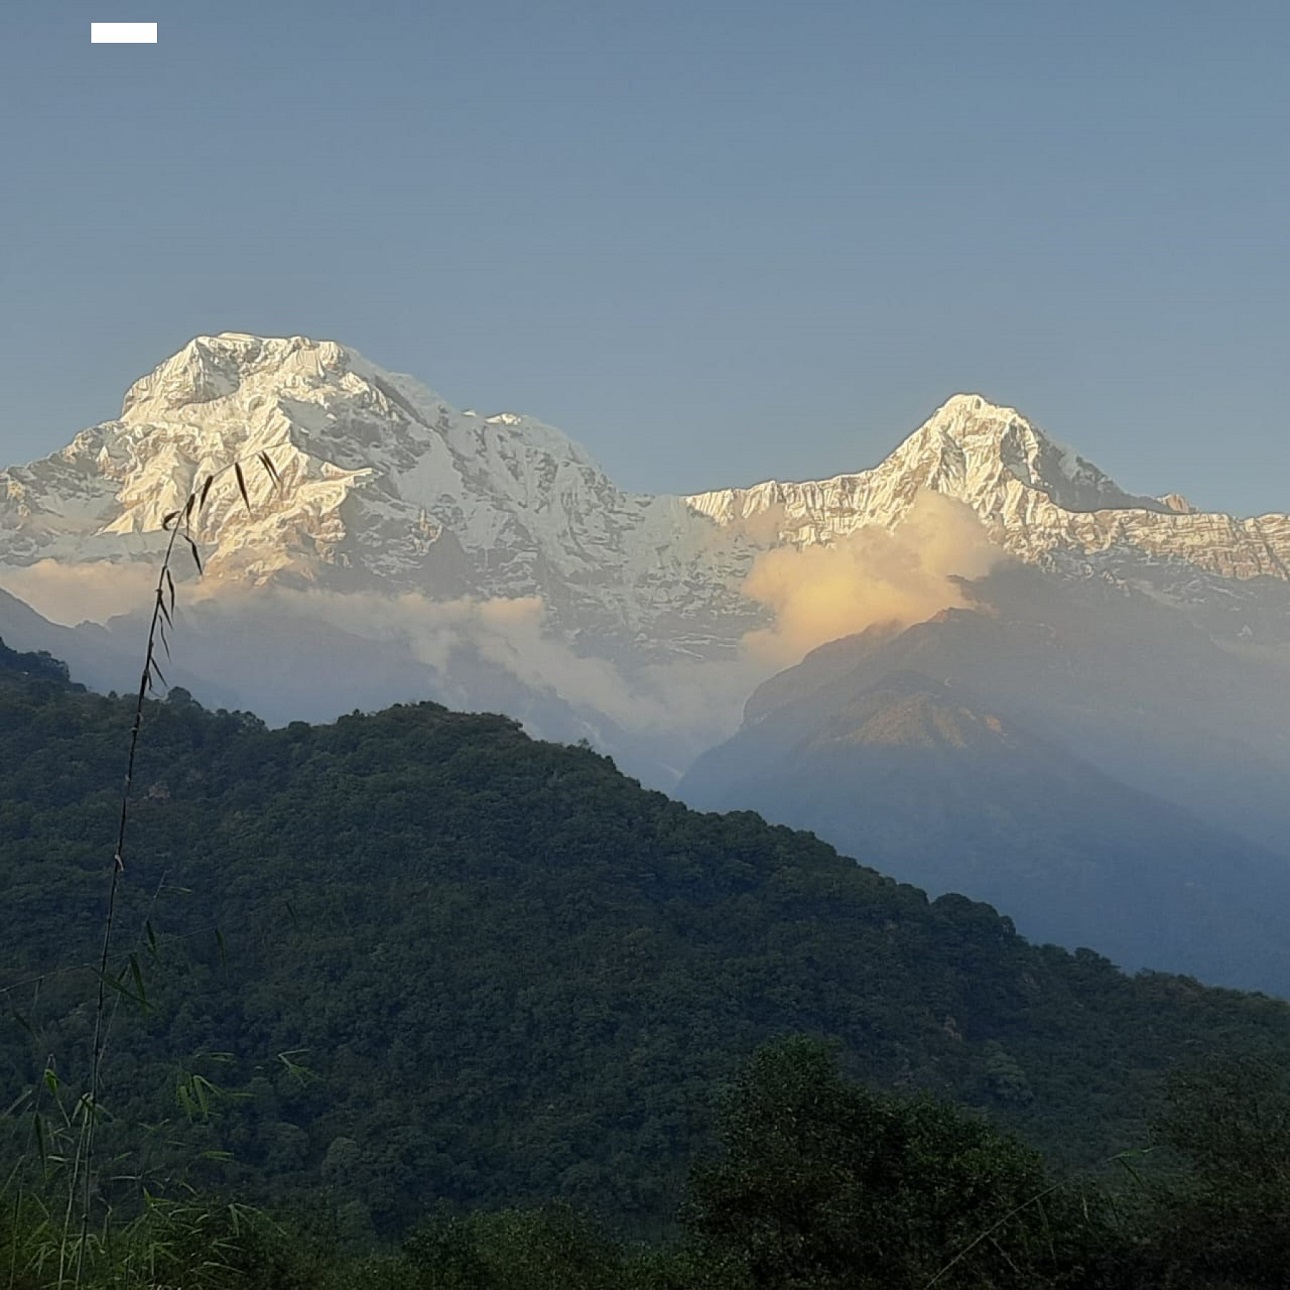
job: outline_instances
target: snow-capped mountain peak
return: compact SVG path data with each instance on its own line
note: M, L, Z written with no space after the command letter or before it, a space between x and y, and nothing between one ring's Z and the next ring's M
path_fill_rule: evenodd
M123 401L121 421L138 424L169 419L187 408L235 396L246 386L267 377L278 389L308 388L341 378L352 365L366 366L359 356L332 341L316 342L304 337L264 338L242 333L227 332L212 336L199 336L130 387Z
M1275 515L1249 519L1199 511L1174 494L1151 498L1127 493L1101 470L1043 431L1014 408L993 403L979 394L961 393L953 396L873 469L802 483L767 482L748 488L719 490L687 498L693 507L723 527L739 529L759 520L762 531L769 519L777 529L776 542L801 546L832 543L869 524L893 528L905 519L922 489L963 502L976 513L993 541L1023 560L1081 570L1104 569L1115 576L1156 577L1151 571L1169 565L1185 583L1196 571L1244 579L1262 575L1285 579L1290 568L1290 517Z
M364 465L374 465L372 454L401 442L420 447L436 436L450 440L458 451L470 455L478 445L525 441L548 453L595 467L585 452L555 428L510 411L486 417L455 411L435 392L410 376L385 371L355 350L330 340L316 341L305 337L269 338L229 332L196 338L133 385L125 396L120 423L137 427L181 423L211 427L221 423L266 447L271 441L325 444L324 451L362 457ZM373 416L381 422L379 441L365 422ZM220 448L232 446L222 435Z
M661 612L680 620L699 602L738 600L737 580L715 574L687 583L680 564L719 565L725 556L705 550L701 522L681 499L636 497L618 490L585 451L552 426L509 411L486 416L458 411L414 378L385 370L337 342L226 333L196 338L129 388L120 417L80 433L61 453L0 474L0 562L120 560L147 554L167 512L175 510L208 473L217 477L195 532L210 577L233 576L241 583L279 581L437 595L541 596L553 619L584 630L634 638ZM242 461L251 504L245 506L229 464ZM267 452L281 484L255 462Z
M766 612L741 593L751 563L767 547L829 545L868 525L900 525L924 490L940 493L972 508L993 541L1022 559L1138 577L1160 566L1227 577L1285 576L1290 560L1290 520L1276 515L1249 521L1198 512L1176 497L1136 497L1012 408L971 393L953 395L876 467L819 481L762 484L681 498L636 496L619 490L587 454L555 428L514 412L460 412L414 378L389 372L337 342L228 333L197 337L129 388L119 419L93 426L46 459L0 473L0 565L153 558L162 521L208 473L218 476L195 533L211 577L231 576L241 585L278 581L436 596L541 597L550 622L589 642L612 642L645 653L728 651ZM249 509L227 467L236 460L248 464ZM269 453L281 483L254 464L260 452Z
M895 450L887 464L895 465L913 476L925 475L925 485L940 491L954 491L956 486L971 493L1004 487L1010 478L1042 492L1063 509L1073 511L1132 508L1162 509L1158 499L1128 495L1107 475L1066 446L1045 433L1014 408L995 404L978 394L962 393L952 396L914 433Z

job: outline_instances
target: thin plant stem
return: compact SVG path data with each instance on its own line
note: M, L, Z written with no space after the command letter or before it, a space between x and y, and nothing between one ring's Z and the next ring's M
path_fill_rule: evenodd
M83 1107L83 1194L75 1286L81 1286L92 1201L92 1159L103 1059L106 1046L106 994L112 936L122 875L134 772L145 701L152 686L156 647L165 607L166 585L179 528L176 516L158 576L146 645L145 659L140 678L129 742L126 773L122 793L100 957L89 1088ZM196 493L190 493L184 510L190 515ZM60 1267L60 1287L64 1278Z
M66 1280L67 1242L79 1179L81 1195L80 1236L77 1246L74 1286L79 1290L83 1281L93 1197L93 1149L98 1117L103 1063L110 1023L105 1002L118 899L125 868L124 859L136 759L145 703L156 676L164 680L156 655L159 640L169 655L166 625L171 625L175 594L171 565L177 540L182 533L201 576L201 559L191 533L194 514L200 514L217 474L209 473L200 488L190 489L181 508L166 515L161 524L170 534L158 574L130 735L98 969L98 982L88 1090L81 1098L82 1121L71 1172L57 1286L62 1290ZM239 492L249 512L250 504L241 460L217 473L234 472ZM267 451L255 454L275 487L281 489L281 478Z

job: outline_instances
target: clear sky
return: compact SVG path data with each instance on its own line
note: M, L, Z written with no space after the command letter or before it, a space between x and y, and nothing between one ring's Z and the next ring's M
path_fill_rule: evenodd
M1290 277L1290 7L1282 1L829 0L434 0L341 4L331 0L6 0L0 33L0 459L22 461L62 446L78 428L116 415L125 386L198 333L231 330L337 338L386 367L413 373L459 407L530 412L566 430L628 488L669 492L829 474L874 464L951 392L970 389L1018 407L1137 492L1183 491L1201 505L1247 512L1290 509L1287 324ZM90 20L158 20L157 46L90 46Z

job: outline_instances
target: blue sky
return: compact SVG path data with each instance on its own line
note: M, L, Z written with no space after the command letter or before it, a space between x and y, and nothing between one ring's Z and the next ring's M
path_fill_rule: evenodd
M115 414L126 385L197 333L233 330L338 338L386 367L412 372L458 406L527 411L571 433L626 487L665 492L827 474L874 464L951 392L968 389L1017 406L1136 491L1180 490L1202 504L1247 512L1290 509L1287 377L1289 10L1283 3L1010 2L674 0L457 0L426 4L161 0L10 0L0 24L0 458L23 461L63 445L77 429ZM90 20L158 20L158 46L89 46Z

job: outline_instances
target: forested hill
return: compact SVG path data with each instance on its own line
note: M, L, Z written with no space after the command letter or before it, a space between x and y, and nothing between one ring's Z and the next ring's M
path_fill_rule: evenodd
M248 714L206 712L178 691L145 713L116 945L128 997L116 1008L103 1093L117 1132L175 1117L175 1088L201 1091L211 1113L185 1128L184 1149L228 1149L224 1176L244 1195L281 1200L320 1195L357 1230L395 1231L435 1201L488 1202L565 1199L647 1222L672 1210L686 1166L707 1139L714 1091L764 1038L799 1031L837 1038L851 1073L887 1086L924 1086L987 1109L1069 1164L1145 1143L1144 1121L1168 1066L1220 1050L1290 1059L1290 1007L1160 974L1128 978L1095 954L1027 945L992 908L950 895L934 902L839 855L810 835L768 826L755 814L702 815L640 787L591 750L532 742L509 719L461 715L427 704L270 731ZM50 1055L73 1087L91 1037L95 977L79 965L97 959L133 702L77 691L50 660L4 652L0 662L0 959L6 1018L0 1031L0 1099L13 1100ZM182 1134L159 1131L151 1150L162 1158Z

